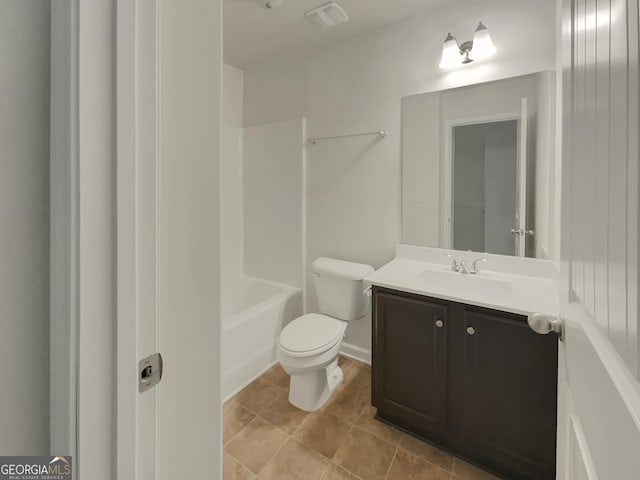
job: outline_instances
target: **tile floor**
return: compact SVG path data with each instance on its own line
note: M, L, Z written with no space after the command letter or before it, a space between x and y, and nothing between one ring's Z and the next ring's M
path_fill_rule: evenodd
M346 377L322 410L309 414L288 404L289 377L277 364L224 405L224 480L475 480L498 480L494 476L482 471L451 455L375 420L375 409L370 404L370 366L343 357L339 361Z

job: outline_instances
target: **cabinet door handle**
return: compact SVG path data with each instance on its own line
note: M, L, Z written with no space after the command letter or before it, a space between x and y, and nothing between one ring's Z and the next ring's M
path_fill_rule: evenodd
M443 328L444 324L443 320L439 319L437 320L436 320L435 324L437 328Z
M470 326L468 327L467 327L466 331L468 335L475 335L476 332L474 327Z

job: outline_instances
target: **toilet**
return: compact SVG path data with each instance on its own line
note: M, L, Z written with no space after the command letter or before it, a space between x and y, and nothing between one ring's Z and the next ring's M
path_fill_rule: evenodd
M331 394L343 379L343 373L338 364L338 355L340 351L348 322L365 316L369 308L369 298L364 295L363 279L374 271L372 266L324 257L320 257L313 262L312 267L314 282L316 289L320 313L309 313L296 318L282 330L278 341L277 359L287 374L291 375L289 399L290 403L300 409L310 412L318 410L326 403Z

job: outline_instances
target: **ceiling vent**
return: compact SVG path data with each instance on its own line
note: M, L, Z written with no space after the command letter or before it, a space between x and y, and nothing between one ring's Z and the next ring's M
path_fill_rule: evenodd
M346 22L349 18L346 12L335 2L330 2L319 6L305 13L305 16L309 22L322 28L330 28Z

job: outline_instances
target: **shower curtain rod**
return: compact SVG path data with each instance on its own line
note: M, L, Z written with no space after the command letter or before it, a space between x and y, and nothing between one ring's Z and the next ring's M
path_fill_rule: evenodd
M348 138L352 137L363 136L376 135L381 138L385 138L388 134L388 132L384 130L379 130L379 131L360 133L351 134L334 136L323 137L309 138L308 141L310 144L315 145L319 141L334 139Z

